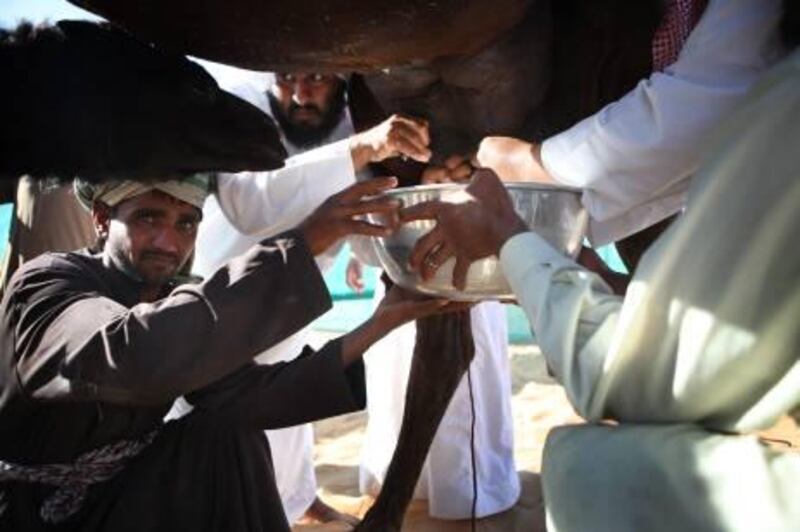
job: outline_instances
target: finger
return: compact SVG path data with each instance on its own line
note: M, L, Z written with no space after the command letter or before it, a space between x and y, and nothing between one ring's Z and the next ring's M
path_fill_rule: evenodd
M391 132L387 144L392 153L406 156L422 162L427 162L430 158L432 154L422 138L416 135L412 132L402 127L398 127Z
M468 181L471 176L473 172L473 167L466 163L451 170L450 176L453 181L459 182Z
M420 274L423 280L428 280L432 278L440 267L451 257L455 255L455 251L454 246L446 242L445 242L426 256L422 262L420 268Z
M421 179L421 184L432 184L439 183L447 181L447 170L443 168L439 167L429 167L424 170Z
M471 262L464 257L460 256L456 258L456 263L453 272L453 284L459 291L463 291L466 285L467 276Z
M399 221L399 211L403 204L398 199L383 197L369 199L355 202L345 205L340 206L340 211L343 216L349 217L370 214L377 214L385 216L390 216L395 220Z
M393 124L393 130L398 133L400 133L411 141L423 148L427 148L430 143L427 127L421 127L413 122L407 122L401 121Z
M452 170L458 167L466 162L465 157L460 155L452 155L447 158L444 162L445 167Z
M430 252L441 245L442 245L442 238L441 229L437 226L432 229L431 231L419 238L411 252L409 259L409 265L412 271L419 271L423 261Z
M385 237L390 235L394 232L394 228L369 222L365 220L348 220L343 225L343 230L345 235L359 235L379 237Z
M495 172L489 169L477 169L472 175L471 181L467 187L467 192L476 197L509 197L505 187Z
M344 203L355 201L365 196L373 196L397 186L397 178L389 176L387 177L378 177L354 184L348 188L334 196Z
M442 210L444 206L442 202L435 200L424 202L400 209L400 218L403 223L420 220L427 220L436 219L438 215Z
M420 136L425 146L430 144L429 124L427 120L420 118L416 118L403 115L395 115L395 119L394 123L402 124L414 130L415 134Z

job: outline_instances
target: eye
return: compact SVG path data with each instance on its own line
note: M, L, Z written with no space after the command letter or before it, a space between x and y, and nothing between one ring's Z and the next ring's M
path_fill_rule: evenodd
M326 76L324 74L318 73L313 73L309 75L309 77L310 81L314 83L320 83L324 81L325 81Z
M178 222L177 227L179 231L185 234L193 234L197 229L198 225L198 221L194 220L184 220Z

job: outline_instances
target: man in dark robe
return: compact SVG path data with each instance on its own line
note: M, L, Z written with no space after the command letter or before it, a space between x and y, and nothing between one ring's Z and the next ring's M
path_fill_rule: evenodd
M263 241L198 285L175 285L172 279L191 255L206 188L200 178L149 184L118 182L80 189L79 197L91 201L93 218L103 252L49 253L25 264L12 278L0 309L0 530L206 530L269 531L288 530L274 481L270 453L262 430L302 423L362 408L365 402L361 355L368 346L402 322L443 309L443 300L411 300L399 292L389 295L370 321L312 354L309 349L295 361L267 366L254 365L252 357L301 328L330 307L330 299L313 257L347 234L387 234L391 228L372 225L352 217L369 212L392 213L399 207L389 200L362 200L394 185L392 178L359 184L329 199L297 229ZM195 406L193 412L177 421L161 423L175 398L182 394Z

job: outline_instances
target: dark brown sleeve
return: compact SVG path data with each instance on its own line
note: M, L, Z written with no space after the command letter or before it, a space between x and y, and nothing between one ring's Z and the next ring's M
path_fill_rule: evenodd
M194 406L193 415L211 415L219 418L220 422L260 429L275 429L305 423L362 409L366 406L366 397L363 362L359 360L346 368L342 366L341 351L341 339L328 342L318 353L307 347L299 357L291 361L270 365L251 364L207 387L187 396L187 401Z
M256 355L297 331L331 307L330 298L315 262L299 234L291 232L263 242L230 262L200 286L180 286L168 297L154 304L140 304L129 309L103 295L87 292L85 276L56 275L51 284L37 282L37 292L21 311L16 333L17 369L27 392L40 398L55 400L98 400L126 404L158 404L203 387L242 367ZM285 254L279 248L278 241L283 242Z

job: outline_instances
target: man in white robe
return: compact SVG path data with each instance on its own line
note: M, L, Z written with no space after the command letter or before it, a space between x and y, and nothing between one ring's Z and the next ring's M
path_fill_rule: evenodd
M376 162L390 156L403 155L420 159L426 159L427 130L424 123L405 117L394 116L372 130L356 137L346 108L343 80L335 76L310 73L278 73L271 84L250 83L234 88L232 92L272 115L277 121L285 148L290 156L285 168L271 172L218 174L217 195L208 199L204 207L204 219L198 234L194 271L203 277L254 244L297 224L330 196L355 183L357 172L370 162ZM323 503L316 495L317 485L313 464L313 433L311 424L266 432L272 451L277 486L290 524L306 514L315 520L349 519ZM303 330L255 358L258 363L271 364L292 359L299 355L307 341L307 330ZM316 259L322 273L332 265L340 246L336 246L325 255Z
M769 447L757 435L787 414L800 422L800 248L796 244L800 221L800 180L796 179L800 131L800 51L796 51L761 81L740 111L718 133L692 184L685 214L646 252L624 299L612 293L602 279L555 251L544 239L529 231L514 213L507 195L492 172L483 172L470 184L474 200L457 206L435 203L410 207L403 217L408 220L437 216L441 235L464 261L495 253L539 340L553 375L565 388L574 407L593 424L559 428L550 435L543 455L543 485L549 531L800 531L800 456L795 449ZM417 249L417 266L439 242L430 242L431 249Z
M623 97L565 131L538 144L502 137L487 137L482 143L477 157L481 166L491 168L504 180L527 180L583 188L583 204L590 215L589 238L593 245L599 246L620 240L680 212L684 205L690 180L707 148L710 132L741 104L749 90L765 71L786 53L780 38L779 25L783 11L783 0L708 0L701 17L681 47L675 50L676 60L659 60L663 49L653 44L654 72ZM668 0L665 24L669 25L683 11L691 11L706 0Z

